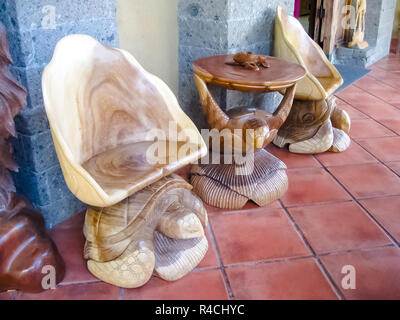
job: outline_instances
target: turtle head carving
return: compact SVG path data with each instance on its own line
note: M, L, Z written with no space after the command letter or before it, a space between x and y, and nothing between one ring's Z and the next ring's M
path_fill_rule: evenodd
M324 100L318 101L297 101L298 104L302 106L294 109L294 111L296 118L296 123L304 127L312 127L320 124L329 118L331 111L331 106Z

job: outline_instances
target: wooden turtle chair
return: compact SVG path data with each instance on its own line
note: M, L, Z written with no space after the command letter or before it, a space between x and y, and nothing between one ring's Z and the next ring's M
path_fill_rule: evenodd
M85 256L88 260L88 268L97 277L107 282L124 287L138 287L147 282L153 273L167 280L176 280L192 270L200 261L206 252L208 245L203 229L207 222L207 214L200 200L190 192L192 186L178 176L171 173L207 154L207 148L194 124L181 109L174 95L163 81L144 70L132 56L124 50L105 47L91 37L84 35L70 35L60 40L55 49L54 56L44 71L42 81L44 102L56 150L67 185L75 196L92 207L87 210L84 231L86 237Z
M343 83L343 79L333 64L329 61L321 48L311 39L297 19L287 14L279 5L277 11L275 31L275 56L300 64L306 69L307 75L297 85L293 106L288 118L285 123L280 129L273 143L282 148L288 145L291 152L302 153L318 153L328 151L340 152L346 150L350 144L350 139L348 135L350 128L350 119L346 111L337 108L333 94Z

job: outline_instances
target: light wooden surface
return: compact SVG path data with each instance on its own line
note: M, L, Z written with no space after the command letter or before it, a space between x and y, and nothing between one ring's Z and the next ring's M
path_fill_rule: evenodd
M323 50L310 38L297 19L288 15L282 8L278 6L275 29L275 45L274 52L277 57L299 64L305 68L307 72L306 76L298 82L295 97L295 99L306 100L322 100L328 98L338 88L343 84L343 80L336 68L330 62L327 58Z
M84 253L90 272L100 279L111 284L127 288L135 288L143 285L149 280L153 273L166 280L172 281L177 280L192 270L201 261L208 249L208 243L203 230L207 223L207 213L200 199L190 192L192 186L176 175L170 175L137 192L118 204L107 208L92 208L87 210L84 231L87 240Z
M301 64L307 71L306 77L298 82L292 109L286 121L279 130L274 140L274 144L282 148L288 146L290 152L312 154L328 151L341 152L347 149L350 144L350 139L348 135L350 128L350 118L346 112L337 107L333 94L343 83L343 79L337 70L326 57L323 51L307 34L297 19L288 15L282 8L278 7L277 12L275 42L275 54L280 57Z
M82 201L92 206L105 207L113 205L177 169L194 161L207 153L207 149L196 127L181 109L175 97L166 84L143 69L131 55L123 50L105 47L91 37L84 35L71 35L59 40L52 59L43 72L42 83L44 102L54 142L66 182L72 193ZM163 165L153 164L144 156L155 138L148 135L149 131L155 129L162 133L167 144L175 143L180 139L179 143L191 145L190 152L184 153L172 152L172 157L163 159ZM171 123L177 126L178 134L187 132L190 134L171 137L168 130Z
M123 50L104 47L93 38L83 35L72 35L64 38L57 44L53 58L44 71L42 80L44 101L56 149L66 182L72 193L85 203L94 206L87 210L84 229L86 240L84 256L88 261L89 271L103 281L122 287L133 288L145 284L153 273L167 280L176 280L188 273L199 263L209 247L203 230L207 222L207 214L200 200L189 190L193 187L177 176L169 174L207 154L207 148L196 127L180 108L176 99L165 83L144 70L132 56Z

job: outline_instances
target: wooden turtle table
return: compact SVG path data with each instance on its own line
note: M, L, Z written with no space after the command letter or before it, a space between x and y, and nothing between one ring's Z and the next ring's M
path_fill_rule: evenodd
M260 67L258 71L244 68L240 66L227 64L233 61L233 55L220 55L202 58L195 61L193 65L194 75L199 92L203 111L212 130L209 139L210 152L207 159L202 159L201 164L192 166L191 175L191 182L194 187L194 191L208 204L222 208L241 208L249 199L262 206L277 199L286 192L288 185L285 163L263 150L275 137L279 129L285 121L291 109L297 82L305 76L306 72L302 66L274 57L264 56L269 64L268 68ZM226 89L244 92L260 92L265 93L277 91L285 93L283 99L273 114L269 112L251 107L237 107L225 112L220 108L207 87L209 83L225 87ZM219 155L220 161L215 160Z

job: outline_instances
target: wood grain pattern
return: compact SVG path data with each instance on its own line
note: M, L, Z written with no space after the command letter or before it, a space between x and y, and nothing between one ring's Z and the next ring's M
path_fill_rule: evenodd
M105 47L91 37L83 35L71 35L59 40L52 59L43 72L42 84L45 107L56 149L66 181L72 193L82 201L93 206L104 207L113 205L177 169L207 154L207 149L196 127L180 108L176 98L164 82L143 69L131 55L123 50ZM193 147L189 153L180 154L176 151L172 159L164 158L164 165L153 165L144 156L154 140L154 136L148 134L150 130L157 130L162 133L166 143L188 143ZM169 129L171 123L177 127L176 136L170 136ZM184 134L187 130L191 134Z
M322 49L310 38L298 20L288 15L282 8L278 6L277 11L277 15L275 29L275 56L279 57L288 61L298 63L306 69L307 73L306 77L299 81L297 86L295 99L306 100L323 100L333 94L335 90L343 84L343 79L335 67L330 63Z
M279 198L287 191L288 185L288 180L286 172L286 165L281 161L263 149L259 149L254 154L254 159L249 159L243 163L238 163L234 161L232 164L224 164L223 158L221 164L193 165L191 171L191 183L194 187L194 192L200 196L205 203L220 208L235 209L243 207L250 200L254 201L257 205L262 206L274 201ZM209 158L213 157L210 153Z
M220 108L210 92L204 79L204 73L197 74L196 69L198 61L195 61L194 65L195 73L194 77L199 91L203 111L211 128L214 128L222 132L225 128L226 133L222 139L221 137L219 151L228 153L237 152L245 152L249 150L260 149L269 144L275 137L279 128L280 128L286 119L290 111L292 104L296 86L294 79L291 84L285 91L285 96L273 114L266 111L250 107L248 108L244 107L231 109L226 113ZM210 71L207 81L214 83L215 76L210 73L215 64L220 60L220 56L216 56L215 61L210 58L203 58L211 64L207 67ZM268 69L275 67L274 59ZM274 90L267 86L264 90ZM211 149L217 147L209 143ZM253 133L249 136L249 130L253 130ZM275 82L279 88L281 83ZM234 80L229 80L232 85ZM279 61L280 66L284 65ZM295 74L295 79L299 75Z
M291 109L296 87L296 82L305 76L305 69L298 65L277 58L264 56L270 67L257 70L250 70L228 63L235 57L231 55L219 55L196 60L193 65L195 81L198 88L203 111L211 128L218 130L216 138L211 135L209 145L212 152L222 154L219 164L202 164L192 166L191 179L195 191L206 203L221 208L242 208L249 199L262 206L274 201L286 192L288 185L285 164L263 149L276 137L278 130L286 120ZM207 83L216 84L232 90L236 90L244 92L267 92L280 91L284 92L284 97L274 113L250 107L233 108L226 112L221 109L208 89ZM228 162L224 161L228 156L245 154L247 159L246 163ZM213 154L210 154L208 163L212 163Z
M278 132L274 140L274 144L281 148L288 146L289 151L296 153L314 154L324 152L329 150L335 152L341 152L347 149L350 144L350 139L348 135L350 128L350 118L346 111L339 108L334 97L331 97L325 100L313 101L294 100L293 106L287 120Z
M32 209L27 200L15 194L15 187L9 169L16 172L18 168L13 159L12 146L9 140L11 136L16 137L14 118L26 104L26 90L15 81L10 72L8 66L12 61L9 50L5 27L0 23L0 148L1 152L0 157L0 291L11 290L20 290L28 292L38 292L43 291L42 280L45 275L42 271L43 267L49 265L55 268L56 284L63 280L65 272L65 265L55 245L46 232L43 216L39 212Z
M146 283L153 273L166 280L172 281L181 278L193 269L202 259L207 251L208 245L203 229L207 223L207 213L202 204L201 200L190 191L192 186L175 174L163 178L129 197L125 200L113 206L105 208L92 208L87 210L84 231L86 239L85 252L85 257L88 261L88 268L95 276L104 281L115 285L130 288L138 287Z

